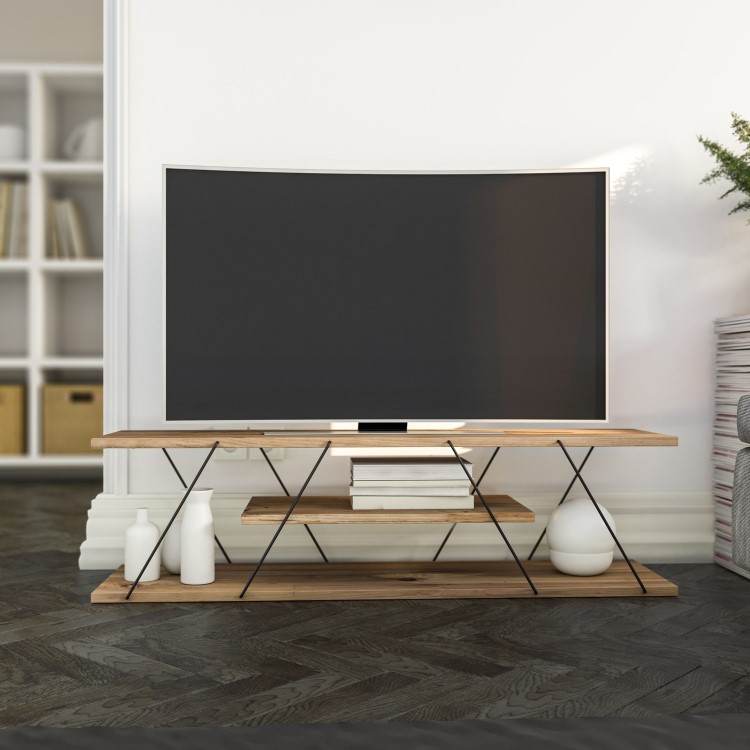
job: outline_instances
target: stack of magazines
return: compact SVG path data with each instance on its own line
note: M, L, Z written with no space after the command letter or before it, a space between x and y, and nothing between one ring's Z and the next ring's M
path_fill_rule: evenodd
M453 458L406 458L402 459L359 458L351 460L351 484L350 491L352 508L356 510L470 509L475 506L471 483L467 477L467 473L472 476L472 462L462 460L466 470Z
M750 393L750 316L736 316L715 321L715 331L717 335L715 413L713 429L713 491L715 503L715 533L714 562L749 578L748 572L734 564L732 554L732 499L734 480L734 469L737 452L747 446L740 441L737 432L737 403L742 396Z

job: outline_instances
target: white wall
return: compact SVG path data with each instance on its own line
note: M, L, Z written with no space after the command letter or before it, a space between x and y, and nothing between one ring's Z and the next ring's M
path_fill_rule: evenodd
M750 309L750 230L743 216L726 217L732 203L717 201L721 189L697 184L712 164L695 137L699 133L730 143L730 111L750 114L744 32L750 22L750 4L741 0L716 0L710 10L698 0L670 0L603 3L598 0L274 0L130 0L128 15L128 222L130 263L129 416L129 428L160 428L161 337L160 165L164 163L342 169L493 169L609 166L612 171L611 251L611 425L676 433L679 449L599 449L586 469L592 488L613 497L623 493L701 497L710 506L713 319ZM489 488L547 492L567 483L570 468L556 451L507 451L486 481ZM262 464L214 463L205 480L223 491L276 490L273 479ZM168 492L177 489L162 456L150 451L133 451L128 479L131 493ZM293 487L302 479L315 456L300 450L278 466ZM319 489L335 489L346 484L346 461L329 460L320 475ZM198 455L181 454L186 466L198 466ZM252 345L254 322L248 321L248 339L237 345ZM705 513L703 532L710 535L710 514Z

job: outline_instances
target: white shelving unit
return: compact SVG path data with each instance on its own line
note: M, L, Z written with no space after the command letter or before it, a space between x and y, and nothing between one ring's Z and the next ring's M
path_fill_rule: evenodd
M101 383L103 363L102 327L103 221L103 162L72 161L63 156L63 142L76 125L103 114L103 81L101 65L6 64L0 66L0 122L21 125L26 132L26 152L19 161L0 161L0 178L28 182L28 246L25 258L0 259L0 382L25 384L27 395L26 454L17 456L0 456L0 469L33 467L95 469L103 464L99 455L44 455L42 451L42 386L47 383ZM84 259L52 259L49 250L48 201L59 198L72 198L79 210L87 237L91 257Z

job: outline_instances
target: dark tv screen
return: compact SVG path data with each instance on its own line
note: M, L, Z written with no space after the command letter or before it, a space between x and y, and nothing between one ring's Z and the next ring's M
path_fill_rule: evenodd
M494 420L593 421L606 419L607 174L605 170L501 173L340 173L261 171L165 167L165 414L167 421L321 421Z

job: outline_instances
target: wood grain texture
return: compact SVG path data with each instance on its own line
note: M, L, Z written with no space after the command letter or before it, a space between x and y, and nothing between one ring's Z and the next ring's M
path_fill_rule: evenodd
M211 448L217 440L220 447L245 447L322 448L330 441L332 447L446 447L449 439L458 447L557 447L558 439L568 447L609 447L676 446L678 439L674 436L634 429L575 429L555 430L527 429L519 430L464 429L449 431L428 431L394 434L360 433L353 431L334 431L311 434L264 434L260 431L240 430L226 430L120 431L91 439L92 448Z
M474 509L452 510L352 510L349 496L303 496L287 523L298 524L350 524L437 523L491 523L491 519L480 500L476 499ZM241 524L280 524L291 504L291 498L274 496L259 496L251 498L241 517ZM484 495L485 499L499 522L531 522L535 520L535 513L507 495Z
M494 598L536 598L513 561L438 562L302 564L294 563L265 564L246 595L244 601L288 601L333 600ZM548 561L532 561L524 564L539 592L539 597L597 597L644 596L624 561L616 561L604 575L590 577L569 576L558 573ZM178 576L163 573L160 580L139 585L128 602L203 602L236 601L254 567L254 563L216 566L216 581L210 585L190 586L181 584ZM91 595L92 604L123 603L131 584L123 580L122 567L107 578ZM677 596L677 586L641 565L634 563L648 590L648 596Z

